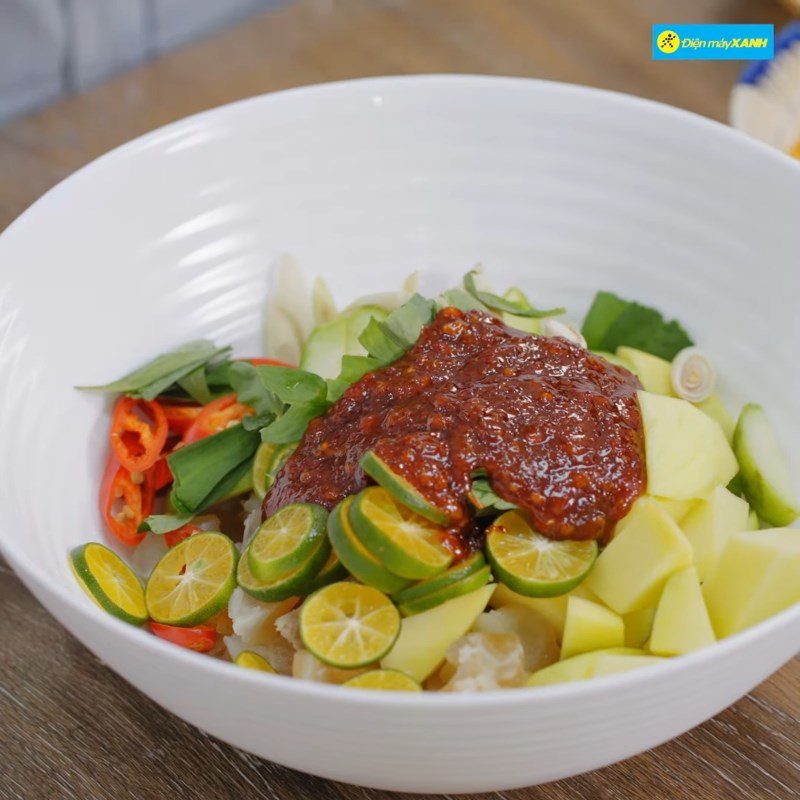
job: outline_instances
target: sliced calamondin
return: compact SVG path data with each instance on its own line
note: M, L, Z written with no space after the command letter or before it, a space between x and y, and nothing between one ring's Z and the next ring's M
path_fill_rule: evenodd
M118 618L135 625L142 625L148 617L143 588L136 575L122 560L116 553L99 543L90 543L74 548L70 553L70 565L81 587L99 606Z
M301 637L306 648L323 663L343 669L353 669L377 662L391 649L400 631L400 615L388 597L376 589L352 582L338 582L323 588L307 598L300 610L299 627Z
M233 542L226 536L217 532L203 532L191 536L167 551L155 567L145 587L145 599L149 615L153 620L167 625L187 627L206 621L225 607L236 584L235 576L238 558L238 552Z
M574 588L586 577L598 554L597 541L559 540L550 539L535 531L524 515L516 511L510 511L500 516L487 531L486 544L486 555L498 579L516 593L533 597L550 597L564 594Z

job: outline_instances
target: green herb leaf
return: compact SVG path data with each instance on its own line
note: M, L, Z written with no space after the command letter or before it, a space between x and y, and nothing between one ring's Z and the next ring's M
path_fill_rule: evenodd
M174 478L171 499L180 514L192 514L212 504L229 490L241 476L243 469L249 467L259 441L258 432L246 430L242 425L236 425L177 450L166 458Z
M342 357L340 374L336 378L328 380L327 399L331 403L339 399L348 387L359 380L367 373L373 371L381 366L381 362L368 356L360 356L346 355Z
M253 408L259 417L266 416L271 418L262 424L266 424L283 410L283 402L266 386L257 368L248 362L232 362L228 368L228 380L239 401ZM250 420L247 424L248 429L253 429L253 419L245 417Z
M515 510L517 506L499 497L494 491L488 479L481 477L473 480L471 487L471 492L472 498L477 508L482 512L493 509L499 511Z
M138 529L139 532L150 532L160 535L176 530L191 521L192 516L182 516L166 514L148 516L140 525Z
M316 403L324 401L327 393L327 386L325 380L314 373L295 368L269 365L255 367L264 386L284 403L289 404Z
M211 342L203 340L188 343L170 352L160 355L151 362L113 382L103 385L76 387L84 390L123 393L133 396L139 396L150 401L199 367L216 358L230 352L230 348L218 348Z
M301 439L310 421L319 416L329 407L327 402L322 403L302 404L290 406L286 411L273 422L261 429L261 440L281 444L295 442Z
M459 288L454 288L444 292L440 295L438 304L440 308L451 307L457 308L465 312L475 310L486 312L490 309L471 294L463 289Z
M423 297L418 294L414 294L402 305L390 313L384 321L384 325L399 339L403 341L410 347L418 338L423 327L432 321L436 310L434 301Z
M586 340L588 348L595 350L605 350L608 348L598 347L593 344L604 341L610 328L626 309L629 303L610 292L598 291L584 320L581 332Z
M614 353L619 346L623 345L636 348L671 361L679 351L694 344L678 321L665 321L661 313L655 309L632 301L627 301L610 292L598 292L584 321L582 332L589 348Z
M239 465L235 467L220 480L209 495L205 498L201 511L209 508L224 500L243 494L251 492L253 488L252 469L252 456L243 460Z
M178 385L193 399L201 405L205 405L213 400L213 396L209 388L206 378L205 366L200 366L189 373L177 381Z
M408 343L391 331L385 323L372 318L359 336L359 341L373 359L377 361L380 366L386 365L400 358L408 348Z
M244 428L249 431L255 430L259 430L269 424L275 419L275 415L248 415L242 418L241 423Z
M382 321L372 318L359 336L359 342L367 351L369 356L377 360L381 366L391 363L403 355L417 340L423 327L431 322L435 313L436 307L433 301L415 293L408 301L392 312Z
M463 281L464 289L475 298L490 309L497 312L507 312L523 317L536 318L536 319L561 315L567 310L562 307L541 310L533 307L530 303L504 298L489 292L479 290L475 281L476 270L472 270L465 275Z
M240 362L233 361L227 358L223 358L206 364L206 380L209 386L218 394L231 389L229 370L232 365Z
M295 368L267 365L255 367L248 363L240 362L232 365L229 370L231 382L241 402L251 405L257 412L257 416L243 419L243 427L247 430L261 429L262 440L277 443L294 442L301 438L310 420L324 412L328 406L328 384L324 379L313 373Z
M179 498L175 496L174 487L172 488L168 500L168 508L173 511L174 511L176 516L190 517L194 516L194 512L188 509L183 502Z

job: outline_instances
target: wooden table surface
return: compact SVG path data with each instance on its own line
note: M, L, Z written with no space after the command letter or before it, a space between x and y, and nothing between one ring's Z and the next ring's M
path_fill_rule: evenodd
M310 83L381 74L433 72L463 72L535 76L603 87L656 99L724 121L730 88L741 65L734 62L657 63L650 59L650 25L659 22L784 22L787 14L768 0L608 0L604 2L548 0L308 0L269 12L38 113L0 128L0 230L55 183L100 154L130 138L191 113L254 94ZM0 799L145 800L178 797L195 800L401 797L312 778L242 753L197 731L152 703L99 662L44 611L0 560ZM787 799L800 797L800 662L797 658L750 695L704 725L663 746L621 764L545 786L490 795L507 800L573 798Z

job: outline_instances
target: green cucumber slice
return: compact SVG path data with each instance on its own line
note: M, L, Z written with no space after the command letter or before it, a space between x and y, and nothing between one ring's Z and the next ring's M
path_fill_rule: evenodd
M303 347L299 367L327 379L336 378L340 373L342 356L347 355L366 355L366 351L357 339L373 317L380 321L386 319L387 311L379 306L371 305L356 308L326 324L319 326L312 331Z
M399 502L423 517L442 526L448 522L447 514L433 506L410 482L395 472L381 459L373 451L367 451L362 457L359 463L364 472L372 478Z
M380 322L387 318L388 312L380 306L374 305L358 306L347 314L347 328L345 344L346 350L344 354L351 355L368 355L365 349L359 341L359 337L372 317Z
M318 375L327 379L336 377L339 373L342 357L346 352L347 330L347 320L343 317L339 317L331 322L313 329L303 347L300 362L300 368Z
M761 519L777 527L787 526L800 515L800 506L792 484L788 463L781 449L777 434L761 405L750 403L743 408L734 432L733 448L740 467L741 482L745 497Z

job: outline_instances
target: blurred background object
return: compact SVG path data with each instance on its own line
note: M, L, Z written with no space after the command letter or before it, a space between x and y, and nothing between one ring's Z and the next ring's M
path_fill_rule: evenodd
M795 157L800 159L800 21L796 21L775 32L775 57L768 61L754 61L745 68L731 95L730 122L733 126L754 137Z
M111 76L187 41L243 19L254 12L280 4L281 0L0 0L0 123L51 102L66 93L83 90Z
M731 91L744 67L740 61L654 61L651 57L652 25L667 22L722 23L773 23L777 30L792 20L789 9L778 0L605 0L601 3L558 0L0 0L0 122L0 230L56 182L102 153L145 132L204 109L257 94L314 83L379 75L426 73L483 73L558 80L629 93L666 103L728 122Z

